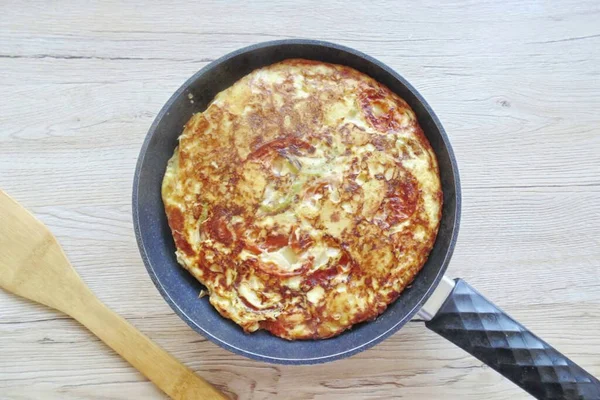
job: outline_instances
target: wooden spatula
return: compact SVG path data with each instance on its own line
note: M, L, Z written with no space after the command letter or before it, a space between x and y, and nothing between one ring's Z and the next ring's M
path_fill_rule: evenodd
M0 190L0 286L8 291L58 310L74 318L86 327L173 399L227 399L224 395L204 380L200 378L130 324L107 307L96 297L81 279L70 263L56 239L43 223L38 220L24 208Z

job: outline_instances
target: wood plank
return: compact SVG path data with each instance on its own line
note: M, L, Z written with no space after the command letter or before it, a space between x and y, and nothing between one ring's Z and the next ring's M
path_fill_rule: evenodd
M171 311L152 284L139 257L131 223L131 187L137 154L150 124L166 100L192 73L229 51L261 41L299 37L327 40L353 47L382 60L407 78L433 106L452 140L461 170L464 203L461 234L448 274L463 277L509 313L593 373L600 377L600 190L600 70L600 6L597 1L467 1L409 3L338 1L318 5L305 1L264 2L120 2L113 0L74 6L69 2L4 1L0 21L0 186L37 214L56 234L76 268L101 299L202 376L238 399L324 399L328 398L369 399L409 398L488 399L527 398L522 391L415 320L385 342L349 359L323 365L294 367L259 363L228 353L194 332ZM0 291L0 399L99 399L164 398L150 383L75 322L41 306Z

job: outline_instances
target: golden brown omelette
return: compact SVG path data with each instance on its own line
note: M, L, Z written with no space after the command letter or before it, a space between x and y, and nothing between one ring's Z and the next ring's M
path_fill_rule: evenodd
M411 109L404 100L373 79L349 67L299 59L290 59L254 71L217 95L205 111L194 115L186 125L165 174L162 190L164 204L177 249L178 262L206 286L211 304L225 317L230 318L248 332L264 329L286 339L327 338L338 334L359 322L375 318L396 298L422 268L435 241L441 214L442 195L436 158Z

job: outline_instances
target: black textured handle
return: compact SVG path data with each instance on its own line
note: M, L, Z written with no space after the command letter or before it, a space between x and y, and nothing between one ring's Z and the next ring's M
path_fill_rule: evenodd
M427 327L470 353L506 377L538 399L600 399L600 381L587 372L513 319L480 294L463 280L457 279L455 287L436 315L426 323Z

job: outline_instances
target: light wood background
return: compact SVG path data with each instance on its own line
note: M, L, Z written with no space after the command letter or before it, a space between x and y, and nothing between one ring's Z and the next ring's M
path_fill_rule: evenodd
M210 61L240 47L266 40L300 37L322 39L354 47L385 62L407 78L433 106L452 139L461 171L464 204L461 234L448 274L463 277L503 308L595 375L600 376L600 9L599 1L470 1L402 3L393 1L275 2L218 1L40 2L3 0L0 13L0 187L38 215L57 236L80 274L102 300L198 373L236 399L387 399L391 398L496 399L526 398L525 393L473 358L427 330L421 322L415 320L385 342L354 357L324 365L293 367L260 363L231 354L195 333L171 311L148 278L135 243L131 214L131 186L136 159L146 132L162 105L187 78ZM0 291L0 399L162 399L160 391L78 324L63 315Z

